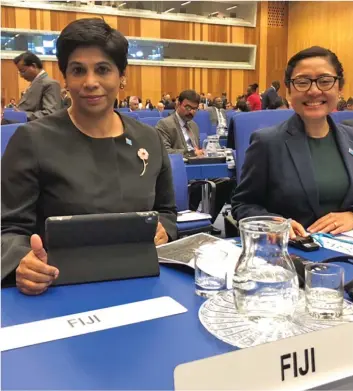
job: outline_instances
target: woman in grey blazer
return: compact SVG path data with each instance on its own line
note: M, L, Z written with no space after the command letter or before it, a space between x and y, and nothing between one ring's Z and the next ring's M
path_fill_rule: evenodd
M238 220L245 217L267 215L277 215L292 219L291 238L296 235L305 236L307 230L311 233L320 232L336 234L353 229L353 133L352 128L334 123L328 114L336 108L340 91L344 85L343 68L336 55L329 50L319 47L311 47L296 54L289 60L285 74L285 82L291 97L291 102L296 114L287 121L277 126L253 133L242 171L241 180L232 199L232 213L234 218Z
M113 29L100 18L77 20L65 27L57 41L57 53L59 66L65 78L72 100L70 108L19 127L11 139L2 159L2 278L15 274L17 287L25 294L41 294L57 278L60 271L53 266L48 265L45 247L45 219L51 216L62 216L83 214L133 212L154 210L159 212L159 221L155 239L156 246L177 238L176 210L170 162L162 141L156 130L133 119L117 114L113 109L115 99L123 80L127 64L128 42L119 32Z

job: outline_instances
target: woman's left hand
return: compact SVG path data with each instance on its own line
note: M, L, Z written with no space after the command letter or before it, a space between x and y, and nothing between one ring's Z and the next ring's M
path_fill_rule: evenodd
M154 238L154 242L156 246L163 244L168 243L168 236L163 226L159 221L158 224L155 237Z
M329 233L334 235L342 233L353 229L353 212L339 212L337 213L330 213L322 217L309 227L308 230L311 233Z

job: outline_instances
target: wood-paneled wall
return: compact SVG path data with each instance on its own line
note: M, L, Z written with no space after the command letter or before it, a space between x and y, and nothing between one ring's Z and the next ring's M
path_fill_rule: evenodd
M342 93L345 98L353 95L353 2L349 1L341 2L309 2L290 2L289 7L288 36L288 59L297 52L308 47L315 45L326 47L335 52L344 67L346 83Z
M120 97L131 95L138 95L144 100L149 97L155 104L160 98L162 93L169 93L173 96L177 96L183 89L192 88L200 92L211 93L214 97L226 91L229 98L234 102L237 96L243 94L249 84L256 82L260 85L260 90L264 90L269 84L279 65L286 60L286 49L277 51L278 58L276 68L266 60L266 53L271 51L271 43L267 37L267 2L260 2L258 8L258 22L256 28L210 25L197 23L165 21L115 16L104 16L105 21L128 36L204 41L213 42L258 44L256 67L255 71L241 70L209 69L148 66L129 66L127 72L127 85L125 90L120 93ZM34 29L53 31L61 31L67 24L76 19L93 17L89 14L58 11L40 10L6 7L1 7L2 28L11 28ZM7 101L12 97L18 98L20 94L26 87L26 82L18 77L16 66L9 60L2 60L2 92ZM44 66L50 76L60 81L64 87L64 80L55 62L45 62ZM287 37L277 38L284 33L280 28L273 35L277 40L276 46L285 42ZM271 70L268 77L267 68Z

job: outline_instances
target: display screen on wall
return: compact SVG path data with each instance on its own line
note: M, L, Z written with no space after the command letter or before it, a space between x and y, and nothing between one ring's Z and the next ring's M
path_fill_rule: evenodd
M15 51L18 52L23 52L28 50L38 55L50 55L48 56L56 55L56 42L58 34L23 33L9 32L2 32L1 39L1 50L7 52ZM128 59L158 61L162 61L164 58L164 46L163 44L151 41L144 41L135 39L129 41Z

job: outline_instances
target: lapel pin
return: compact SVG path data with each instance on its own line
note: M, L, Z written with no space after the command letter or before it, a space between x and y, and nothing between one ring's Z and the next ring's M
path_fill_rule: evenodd
M352 155L353 155L353 149L351 148L349 148L348 152Z
M132 141L130 139L126 138L126 144L132 146Z

